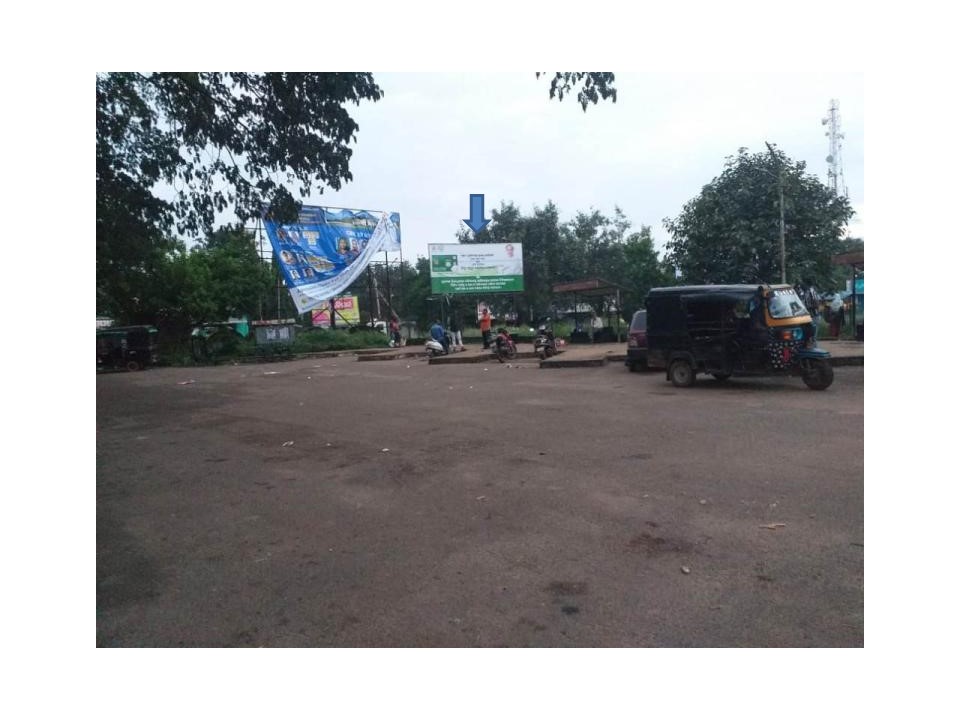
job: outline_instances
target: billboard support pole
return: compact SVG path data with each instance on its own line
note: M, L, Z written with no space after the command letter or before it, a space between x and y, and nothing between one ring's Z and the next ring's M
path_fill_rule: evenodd
M255 233L259 243L259 256L261 263L264 261L262 227L261 218L257 216L255 228ZM258 306L259 320L263 322L263 297L264 289L261 284L258 296Z
M620 290L618 287L617 292L617 342L620 343L621 341L621 323L620 321L622 313L621 304L621 297Z
M369 306L368 310L369 320L369 325L371 329L374 328L374 317L373 313L374 303L373 285L372 276L372 269L371 265L367 265L367 279L369 299Z
M384 255L385 260L384 260L386 276L385 280L386 282L386 298L388 310L392 319L394 315L393 306L390 278L390 270L388 256L387 252L385 250Z

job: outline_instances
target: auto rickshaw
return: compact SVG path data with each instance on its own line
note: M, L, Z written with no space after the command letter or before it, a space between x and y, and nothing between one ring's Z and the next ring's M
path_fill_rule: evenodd
M829 388L834 378L829 352L816 348L812 318L793 288L788 285L711 285L655 288L646 295L648 359L648 367L666 369L667 379L679 388L694 385L697 374L709 374L721 382L733 376L755 376L786 375L800 376L809 388L820 391Z
M157 329L151 326L126 326L124 327L112 327L97 331L97 369L114 369L125 368L130 371L136 371L157 363Z

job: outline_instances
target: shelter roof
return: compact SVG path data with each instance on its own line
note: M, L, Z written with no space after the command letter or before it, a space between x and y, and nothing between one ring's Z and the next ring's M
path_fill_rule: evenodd
M554 284L551 292L555 294L572 293L585 296L598 296L615 294L620 290L626 290L623 287L605 280L598 278L590 278Z
M862 270L864 267L864 250L856 251L844 253L832 256L831 260L832 264L837 265L854 266L857 268Z

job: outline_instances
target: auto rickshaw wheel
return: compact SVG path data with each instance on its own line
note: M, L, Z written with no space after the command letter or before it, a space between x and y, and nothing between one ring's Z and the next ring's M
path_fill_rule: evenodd
M131 372L140 370L141 366L139 362L135 360L128 360L126 364L126 369Z
M834 373L832 365L828 362L824 360L817 360L811 362L810 366L805 370L802 376L803 381L810 389L817 390L825 390L832 384L834 377Z
M695 380L695 375L692 365L688 360L682 359L677 359L672 362L670 366L670 379L674 386L679 387L689 387L693 385Z

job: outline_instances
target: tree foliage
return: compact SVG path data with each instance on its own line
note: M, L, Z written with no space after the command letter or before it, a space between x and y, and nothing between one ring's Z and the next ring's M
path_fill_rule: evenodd
M462 229L456 238L462 243L522 243L524 264L524 292L518 297L509 296L488 298L498 312L516 310L521 320L532 322L571 302L571 298L559 298L553 295L552 286L557 283L588 278L599 278L625 288L621 295L622 313L626 317L642 305L649 288L672 282L672 277L657 255L649 226L641 226L640 232L629 233L632 224L618 207L611 219L594 209L578 213L568 222L560 222L558 208L550 201L542 208L535 207L532 215L525 215L511 202L491 211L492 222L477 234ZM599 299L595 299L595 310L606 312Z
M348 167L358 129L346 106L383 97L370 73L150 73L116 72L96 75L97 310L122 322L157 323L186 328L192 323L222 320L228 315L290 316L293 308L286 291L278 292L277 269L263 266L241 224L267 208L276 220L293 220L299 207L294 191L302 198L314 190L337 189L353 178ZM596 232L607 233L603 216L586 214L575 227L560 224L556 207L552 203L524 218L514 206L505 206L497 216L497 236L522 240L528 250L528 289L523 299L524 310L544 309L550 304L550 284L592 270L588 249ZM395 309L402 317L428 316L429 270L419 262L373 269L384 275L378 285L392 287ZM550 97L560 100L575 91L582 107L616 97L613 73L556 73L551 80ZM217 214L230 210L241 225L212 231ZM615 254L598 261L601 266L618 267ZM207 238L188 251L184 238ZM354 287L357 296L370 298L364 287Z
M780 244L780 182L783 186L787 282L809 278L822 285L828 283L833 271L830 262L831 256L840 250L844 229L853 212L846 198L838 197L815 177L805 172L805 162L793 162L781 151L750 154L742 147L736 156L728 158L723 173L705 186L699 195L686 203L680 216L663 220L673 238L667 243L668 261L677 267L686 283L734 283L779 282L781 275Z
M194 236L212 231L215 214L230 208L241 221L257 216L267 204L279 219L293 219L298 206L287 185L295 185L302 196L315 187L339 189L350 178L349 161L358 127L343 104L378 99L383 95L369 73L100 73L96 80L97 114L96 178L98 310L122 314L125 298L142 280L142 273L155 254L171 250L165 239L172 229ZM173 199L166 199L156 190L160 184L173 188Z
M242 316L256 317L260 309L259 301L269 294L274 279L270 268L261 261L251 233L238 226L228 226L212 233L202 245L191 250L189 258L195 278L203 277L203 282L194 282L193 292L198 296L191 309L191 316L195 322L208 322L224 320L231 316L237 317Z
M614 85L615 77L613 73L605 72L556 72L551 80L550 91L550 98L562 101L565 95L569 94L580 86L577 92L577 99L585 113L589 104L597 104L600 99L606 100L610 99L616 104L617 92ZM537 72L537 77L544 73Z

